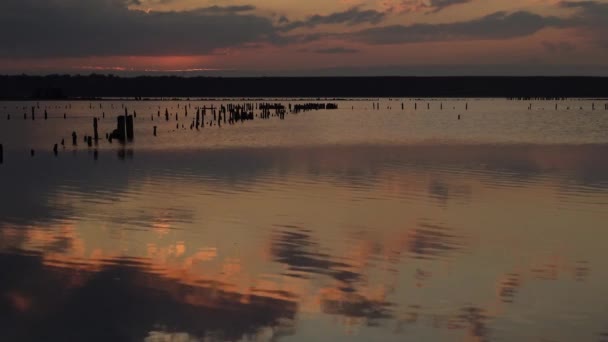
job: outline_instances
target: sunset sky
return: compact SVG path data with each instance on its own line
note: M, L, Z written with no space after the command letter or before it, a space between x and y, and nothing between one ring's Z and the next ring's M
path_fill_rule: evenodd
M305 1L259 0L1 0L0 5L0 74L89 73L140 74L153 73L219 75L390 75L480 74L517 75L555 74L560 75L608 75L608 1L510 0L311 0Z

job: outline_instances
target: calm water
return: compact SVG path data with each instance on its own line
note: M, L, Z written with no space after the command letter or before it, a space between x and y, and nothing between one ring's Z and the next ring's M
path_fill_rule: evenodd
M0 168L0 341L197 341L201 340L314 341L608 341L608 111L603 109L607 101L573 100L556 102L528 102L497 100L434 100L429 102L410 100L389 101L379 100L382 110L372 110L372 101L338 101L340 110L314 112L196 130L189 127L198 106L220 105L215 101L145 102L96 102L0 102L0 144L4 144L4 162ZM123 104L136 111L135 142L125 145L103 141L91 149L80 139L92 131L92 117L106 115L100 122L101 136L113 129ZM174 116L166 123L164 109L179 113L178 130ZM67 142L55 158L51 148L63 138ZM71 147L71 131L78 132L78 147ZM31 120L31 106L38 106L35 122ZM158 137L152 137L153 126L158 125ZM44 121L45 106L50 119Z

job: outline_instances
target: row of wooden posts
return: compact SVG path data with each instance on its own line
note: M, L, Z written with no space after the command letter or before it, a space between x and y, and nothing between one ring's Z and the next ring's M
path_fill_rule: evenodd
M208 110L213 115L213 119L207 122L212 127L214 123L221 127L222 123L232 124L254 119L253 110L262 110L258 118L269 119L272 115L284 120L288 109L281 103L246 103L244 104L229 104L218 107L198 107L196 117L190 125L190 129L205 127L205 117ZM135 111L129 116L127 108L123 106L125 114L117 117L117 128L110 134L106 134L106 139L111 143L114 138L122 142L131 142L134 138L134 118L138 117ZM289 112L296 113L314 110L338 109L337 105L333 103L310 103L293 105L288 104ZM98 117L93 117L93 136L84 136L85 143L90 147L95 143L96 146L99 142ZM77 146L77 133L72 132L72 146ZM31 106L31 119L36 120L36 107ZM0 164L3 164L3 145L0 143ZM380 103L372 102L373 110L380 110ZM169 110L165 109L165 121L170 121ZM58 143L53 146L53 154L58 155ZM188 106L184 106L184 116L188 118ZM153 126L153 135L157 137L157 126ZM44 119L48 120L48 111L44 109ZM179 121L179 114L175 112L175 120ZM418 103L414 102L414 109L418 110ZM61 145L65 148L65 142L62 138ZM468 101L465 105L465 110L469 109ZM405 104L401 103L402 110L406 109ZM528 111L532 109L532 103L529 103ZM604 109L608 111L608 104L604 104ZM595 110L595 103L592 103L592 110ZM161 117L159 109L156 117ZM33 157L35 153L33 149L30 152ZM440 109L443 110L443 103L440 103ZM427 103L427 109L430 109L430 103ZM151 120L154 121L154 115L151 115ZM557 102L554 110L558 110ZM105 119L105 111L101 115ZM179 122L175 127L179 130ZM460 113L457 120L461 119ZM63 118L67 118L65 112ZM11 119L9 113L7 119ZM23 119L27 119L25 113Z
M254 115L253 109L257 109L262 110L258 118L265 119L269 119L272 115L281 119L285 119L286 109L284 105L276 103L247 103L235 105L233 104L223 105L218 108L214 107L198 107L196 117L192 122L190 129L202 127L205 125L205 116L209 110L213 117L208 123L211 127L214 124L221 126L222 122L230 124L252 120L259 115ZM132 115L128 115L128 109L122 105L125 110L125 114L117 117L117 128L109 134L106 134L106 139L111 143L114 138L123 143L132 141L134 138L134 119L138 114L134 111ZM335 104L329 103L327 104L313 104L297 105L293 107L289 104L289 111L296 113L303 111L327 109L336 109L339 107ZM84 135L84 141L89 147L93 147L93 141L97 145L99 141L98 118L94 116L93 121L93 136ZM73 146L77 146L78 142L77 132L73 131L71 136ZM31 107L31 119L36 120L36 107ZM54 155L57 156L59 152L59 145L54 143L53 150ZM3 145L0 143L0 164L3 164ZM169 114L168 109L165 109L165 120L169 121ZM188 106L184 106L184 116L188 117ZM153 135L157 136L157 126L153 126ZM45 108L44 115L45 120L48 119L48 114ZM35 150L31 148L30 153L32 157L35 155ZM179 114L175 112L175 120L179 121ZM65 140L61 139L61 146L65 148ZM98 151L94 150L95 159L97 159ZM156 114L160 118L160 109ZM101 117L105 118L105 112L103 112ZM150 120L154 121L154 115L152 115ZM178 122L176 128L179 129L179 124ZM68 118L65 113L64 119ZM7 118L10 120L10 113ZM27 115L23 117L27 120Z
M337 105L332 103L309 103L307 104L297 104L293 106L289 103L289 111L295 113L312 110L331 109L337 109ZM280 109L275 106L284 106L280 104L255 104L255 109L259 109L262 110L261 118L268 118L268 114L271 109L278 110ZM253 111L254 105L252 104L248 104L244 105L229 105L220 107L220 115L222 113L226 114L226 108L230 108L230 110L246 110L250 112ZM202 109L202 115L205 116L207 110L211 110L215 116L216 114L216 107L200 107L199 110ZM36 120L36 107L32 106L31 109L31 119ZM380 103L372 102L373 110L380 110ZM165 117L166 121L169 121L169 113L167 108L165 111ZM48 113L46 109L44 111L44 119L48 120ZM533 104L529 102L528 110L533 110ZM414 109L418 110L418 103L414 102ZM405 104L401 102L401 109L405 111ZM592 110L596 110L596 104L592 102ZM188 116L187 106L184 106L185 110L185 116ZM559 104L555 103L555 110L559 110ZM465 105L465 110L469 109L468 101ZM608 104L604 104L604 110L608 110ZM11 120L11 115L7 113L7 120ZM440 103L440 110L444 109L443 103ZM24 112L23 119L27 120L27 116ZM67 119L67 115L64 113L62 118ZM176 122L178 119L178 113L175 114ZM430 109L430 103L426 103L428 109ZM105 112L103 112L101 117L105 118ZM135 119L137 116L136 112L133 113ZM284 118L284 112L283 114L279 117ZM150 116L154 121L154 115ZM160 118L160 111L158 111L158 115ZM566 107L569 111L570 106ZM581 105L580 110L584 109ZM202 124L204 127L204 118Z
M372 102L373 110L380 110L380 103ZM418 104L416 101L414 104L414 110L418 110ZM401 102L401 109L405 111L405 104ZM466 103L465 104L465 110L469 110L469 106L468 102ZM443 103L440 103L440 110L444 110L444 106ZM430 110L430 103L427 102L427 110ZM392 107L388 105L387 109L392 109ZM456 109L455 105L452 109ZM352 109L354 110L354 105Z
M533 108L533 104L531 103L529 103L528 110L532 110ZM594 111L596 110L596 106L595 103L592 103L592 110ZM604 110L608 110L608 104L604 104ZM555 107L556 112L559 108L559 106L556 102ZM569 110L570 110L570 106L567 106L566 109ZM581 106L578 107L580 108L578 109L583 110L583 107Z

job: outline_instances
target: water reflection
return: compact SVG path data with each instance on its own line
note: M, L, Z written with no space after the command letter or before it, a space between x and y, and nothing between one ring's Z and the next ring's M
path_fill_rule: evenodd
M150 335L151 329L169 332L185 332L198 338L208 337L219 340L237 340L248 335L255 335L263 327L272 327L292 324L298 307L295 302L258 295L246 295L224 289L222 284L215 283L195 286L188 285L150 273L147 269L128 261L114 260L112 264L93 272L82 271L78 272L44 266L41 255L2 254L0 256L0 266L3 270L1 278L0 291L3 295L0 310L3 318L1 323L6 340L29 341L56 340L125 341L142 340Z
M438 258L445 254L462 248L462 244L458 242L459 238L450 232L451 229L438 225L427 223L421 223L418 227L412 230L408 239L408 251L414 258L423 259L431 259Z
M407 337L417 340L562 340L603 338L606 301L602 293L608 274L601 266L606 258L604 240L608 198L608 146L602 145L458 145L446 146L422 145L418 146L341 146L252 149L138 151L123 160L111 151L100 151L98 160L80 152L56 158L49 154L12 160L0 169L0 186L3 190L0 218L0 308L2 339L24 341L63 340L272 340L402 340Z
M274 257L274 261L287 264L289 273L285 274L294 277L307 277L308 273L327 275L343 283L347 286L358 279L360 275L349 270L349 265L342 262L334 261L332 257L319 251L320 247L317 243L313 242L310 236L310 231L303 230L296 227L297 231L285 231L279 232L277 237L273 238L271 249L271 253ZM285 227L293 229L295 227Z

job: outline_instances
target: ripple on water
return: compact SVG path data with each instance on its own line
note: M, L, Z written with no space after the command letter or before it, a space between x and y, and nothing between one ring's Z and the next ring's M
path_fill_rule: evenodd
M448 257L450 253L461 251L464 247L463 238L454 233L454 229L441 225L423 222L408 233L408 240L407 249L410 255L415 259L432 260Z
M275 232L273 237L270 251L274 261L286 265L288 268L287 276L305 278L313 276L328 276L340 282L348 284L358 281L361 275L351 270L351 266L344 262L335 260L336 258L326 253L320 252L321 248L319 243L312 238L312 231L295 226L282 226L279 230Z

